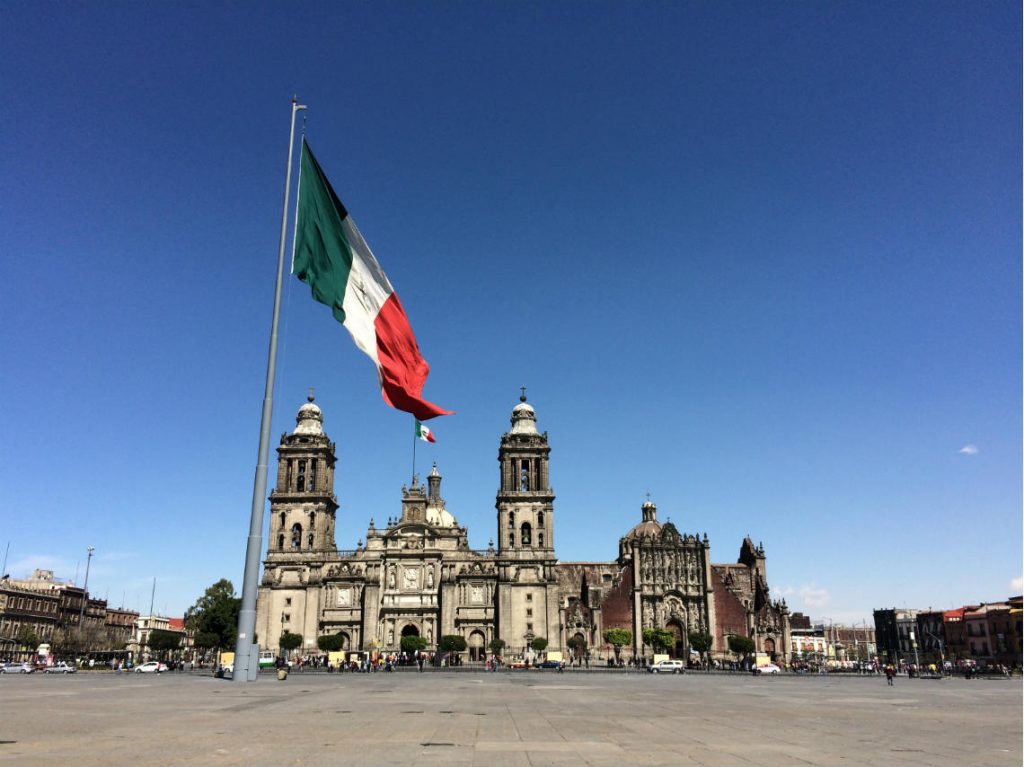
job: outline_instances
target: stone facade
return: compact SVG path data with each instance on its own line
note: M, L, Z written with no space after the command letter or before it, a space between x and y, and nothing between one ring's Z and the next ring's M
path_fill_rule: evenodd
M788 609L769 599L763 548L745 539L736 565L712 565L708 536L680 532L672 523L659 524L655 504L648 500L641 508L641 521L621 538L616 562L558 562L555 553L554 494L550 484L548 435L537 430L536 413L523 396L512 412L510 429L500 438L496 541L485 550L470 549L467 531L446 508L441 492L442 477L435 464L424 487L414 476L412 486L402 486L401 515L378 527L373 518L355 550L338 550L334 537L337 500L334 494L335 446L323 431L323 414L311 399L299 409L295 431L280 438L277 484L272 492L270 533L257 605L257 635L265 647L277 649L282 631L303 635L303 652L316 652L317 636L340 633L347 651L398 652L403 635L422 636L433 649L442 635L457 634L467 639L469 659L484 658L493 639L504 640L506 656L529 656L533 638L547 639L549 651L565 651L573 637L604 654L603 630L622 627L632 632L634 646L624 648L623 657L651 653L641 640L645 628L668 628L676 637L674 654L687 657L689 631L712 633L715 654L727 654L726 633L753 636L759 652L782 653L789 644Z

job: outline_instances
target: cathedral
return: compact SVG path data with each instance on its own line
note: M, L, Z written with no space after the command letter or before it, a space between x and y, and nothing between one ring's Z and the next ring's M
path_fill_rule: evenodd
M372 517L355 550L338 550L335 541L335 516L338 506L334 491L335 445L324 432L322 411L311 399L298 410L295 430L280 439L276 488L270 494L271 522L263 574L258 594L256 631L265 647L276 648L284 630L303 636L302 652L315 653L317 636L339 633L348 652L398 652L403 635L422 636L433 649L441 636L455 634L466 638L469 660L483 660L493 639L504 640L506 658L529 657L533 638L546 638L548 651L568 652L571 639L582 640L597 659L611 655L601 635L610 627L630 630L633 643L621 649L622 658L650 656L653 649L643 644L643 629L668 629L675 637L674 657L689 658L688 633L699 630L713 635L712 657L730 658L727 636L736 634L753 638L757 652L782 661L789 644L789 613L784 601L772 602L767 584L764 548L745 538L735 564L712 564L708 537L680 532L671 522L659 523L655 504L648 499L640 508L641 520L620 538L618 559L608 562L558 562L555 549L554 496L550 483L548 434L537 430L536 412L523 395L512 411L509 430L501 436L498 452L500 469L495 538L484 551L469 548L468 532L446 508L441 489L442 477L435 464L424 487L414 476L412 486L402 486L401 514L378 527Z

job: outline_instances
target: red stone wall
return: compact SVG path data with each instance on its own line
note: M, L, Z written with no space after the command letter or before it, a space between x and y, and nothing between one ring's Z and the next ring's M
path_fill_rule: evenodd
M623 570L621 579L617 587L607 589L601 606L603 625L605 629L612 628L621 628L633 631L632 606L633 574L631 567L627 567Z
M714 643L712 652L719 653L725 653L729 652L727 641L724 636L731 633L747 636L746 612L740 600L728 590L722 577L724 571L713 565L711 571L712 587L714 591L714 603L716 624L713 631Z

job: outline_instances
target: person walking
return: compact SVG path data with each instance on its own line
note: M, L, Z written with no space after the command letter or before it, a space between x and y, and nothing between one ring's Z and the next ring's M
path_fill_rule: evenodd
M893 686L894 682L895 670L891 664L886 666L885 671L888 686Z

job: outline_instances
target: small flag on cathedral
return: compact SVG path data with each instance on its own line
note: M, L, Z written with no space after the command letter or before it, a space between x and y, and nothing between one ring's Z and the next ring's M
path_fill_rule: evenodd
M370 357L376 366L383 399L393 408L411 413L420 421L452 413L423 399L421 395L430 367L421 355L409 322L394 290L351 217L347 213L303 138L301 153L299 189L293 250L292 273L310 286L314 299L330 307L334 316L349 332L358 348Z
M416 433L416 437L426 442L435 443L436 440L431 430L420 422L419 420L416 420L415 425Z

